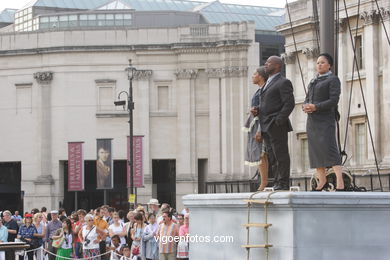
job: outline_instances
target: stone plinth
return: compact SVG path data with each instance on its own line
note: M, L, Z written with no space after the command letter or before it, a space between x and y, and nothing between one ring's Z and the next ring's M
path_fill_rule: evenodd
M269 260L323 260L327 259L338 260L352 259L356 260L371 259L380 260L389 259L390 249L388 242L390 238L390 193L318 192L279 192L271 195L271 200L274 204L269 206L268 223L273 224L269 229L269 243L273 245L269 252ZM213 240L214 236L233 236L233 242L219 243L190 243L190 259L199 259L242 260L247 259L246 250L240 247L246 243L247 231L242 225L247 223L247 204L242 200L250 198L251 193L242 193L238 194L211 194L189 195L183 197L183 204L190 209L190 236L208 236ZM251 228L250 237L250 244L264 244L263 229ZM252 208L251 222L264 223L264 207L260 205ZM265 259L265 249L251 249L250 259ZM265 192L253 196L257 199L264 199L270 194Z

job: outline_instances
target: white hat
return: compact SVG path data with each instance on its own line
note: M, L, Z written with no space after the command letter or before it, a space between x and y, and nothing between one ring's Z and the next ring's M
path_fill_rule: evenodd
M160 205L158 200L156 199L152 199L154 198L150 199L150 201L146 204L151 205Z
M58 210L53 210L49 213L54 214L59 214Z

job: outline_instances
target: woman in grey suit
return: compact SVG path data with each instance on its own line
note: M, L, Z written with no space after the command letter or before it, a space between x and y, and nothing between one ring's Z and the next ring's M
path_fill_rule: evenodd
M307 128L309 155L310 163L311 168L316 168L317 176L319 180L317 187L314 191L327 190L329 186L326 180L326 167L332 167L336 175L337 184L336 191L341 191L345 190L342 174L341 157L336 141L336 121L335 117L340 94L340 82L337 76L333 74L330 69L333 64L333 59L328 53L319 54L316 67L318 74L309 84L308 91L303 107L303 111L308 114L307 123Z

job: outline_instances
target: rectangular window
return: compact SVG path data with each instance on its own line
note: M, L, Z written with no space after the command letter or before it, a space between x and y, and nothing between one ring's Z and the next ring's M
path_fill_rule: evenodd
M364 69L363 56L363 49L362 40L362 36L359 36L355 37L355 39L356 55L357 65L358 63L358 68L359 70ZM355 65L356 67L356 64Z
M32 84L27 84L25 85L17 85L16 88L16 112L18 113L27 112L31 113L32 107Z
M102 86L98 87L98 110L101 111L110 111L114 110L114 88L111 86Z
M359 123L355 124L355 144L356 164L358 165L362 165L365 163L366 159L366 124L364 123Z
M167 111L169 108L169 90L168 86L158 86L158 110L161 111Z

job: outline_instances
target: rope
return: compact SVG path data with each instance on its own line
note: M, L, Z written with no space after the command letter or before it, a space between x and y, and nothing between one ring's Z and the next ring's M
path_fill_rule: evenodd
M108 251L108 252L92 257L84 258L79 258L79 260L88 260L96 258L109 254L111 254L112 251ZM63 259L70 260L74 260L74 258L70 258L62 256L59 256L43 248L42 249L42 250L49 254L50 254L57 257L57 256Z
M359 81L360 89L365 110L366 114L368 129L369 129L370 139L373 151L375 162L376 167L379 181L381 191L383 192L383 188L381 179L380 175L380 171L377 158L376 151L372 134L371 126L367 110L367 107L364 94L363 89L360 73L356 57L356 46L353 40L352 32L350 24L348 12L345 0L343 0L345 12L346 14L348 28L354 52L354 62L357 68L358 77ZM353 73L352 75L352 83L353 81ZM360 6L360 0L359 1L359 5L357 6ZM348 121L347 124L348 126Z
M290 26L291 31L293 39L295 50L295 55L297 59L300 72L302 82L305 94L306 96L307 94L306 86L305 84L302 69L298 53L298 51L295 36L292 23L289 6L288 1L289 0L286 0L286 6L288 14Z
M345 133L343 150L345 154L346 148L348 135L349 125L348 121L350 116L351 111L353 88L354 83L355 63L357 66L356 46L356 45L351 38L353 50L353 54L352 75L350 91L349 96L348 107L346 129ZM356 38L358 34L359 20L358 18L356 21L355 35L355 39ZM360 11L360 0L358 2L358 8L357 13L361 12ZM342 164L343 165L345 164L348 158L346 157ZM346 19L349 19L348 15ZM360 74L359 76L359 81L360 79ZM359 72L359 68L357 68L358 70ZM337 3L339 2L338 0Z
M375 1L378 11L379 16L384 30L385 34L387 38L388 43L390 46L390 41L389 36L387 32L387 30L384 23L384 19L383 19L379 5L377 1L378 0L375 0Z

